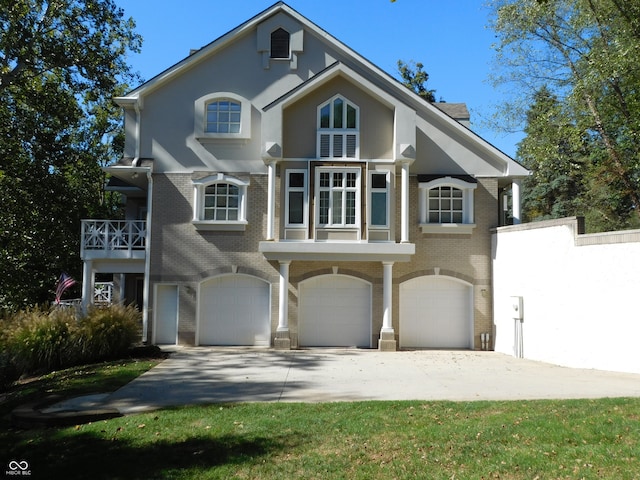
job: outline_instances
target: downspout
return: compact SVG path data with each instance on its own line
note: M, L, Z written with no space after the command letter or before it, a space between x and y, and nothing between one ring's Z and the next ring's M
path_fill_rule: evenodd
M134 104L134 108L136 115L135 140L135 147L134 158L132 164L133 167L139 167L140 158L141 142L140 136L141 130L141 115L140 100L137 100Z
M151 169L150 167L147 171L148 188L147 195L146 235L145 252L145 263L143 289L143 303L142 320L143 324L142 339L143 343L147 343L148 339L149 304L150 296L150 271L151 257L150 253L152 224L151 225L152 213L153 179Z
M150 256L151 236L152 201L153 189L153 181L150 167L147 171L147 179L148 183L147 196L146 230L145 253L145 261L143 287L142 329L142 342L147 344L148 338L149 306L150 294L150 266L151 260ZM132 167L139 167L141 159L141 106L142 98L138 98L134 103L134 108L136 116L135 135L135 147L134 158L132 162Z

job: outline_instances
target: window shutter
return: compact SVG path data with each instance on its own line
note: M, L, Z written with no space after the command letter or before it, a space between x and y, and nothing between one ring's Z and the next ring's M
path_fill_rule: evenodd
M333 157L342 157L343 155L343 135L339 134L335 134L333 138Z
M325 158L331 157L330 156L330 135L328 134L321 134L320 137L320 157Z
M355 158L356 156L357 140L356 135L348 134L350 135L346 135L347 139L346 152L346 157L351 158Z

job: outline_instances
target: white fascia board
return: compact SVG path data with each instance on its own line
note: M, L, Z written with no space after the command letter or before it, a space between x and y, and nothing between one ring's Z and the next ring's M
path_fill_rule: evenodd
M391 95L375 85L370 81L342 63L336 62L333 67L328 68L328 69L312 78L299 88L292 94L284 99L282 103L282 108L285 108L298 100L317 88L317 87L326 83L341 75L352 81L360 86L378 100L390 108L396 108L400 102Z
M136 98L141 97L149 93L173 78L180 75L207 58L241 36L251 31L255 26L274 14L281 10L285 11L298 18L294 11L281 2L279 2L251 19L228 32L162 72L133 90L123 97L118 97L118 99ZM308 20L302 22L307 26Z
M308 241L294 242L282 241L278 242L262 241L259 245L259 250L268 260L285 261L292 260L315 261L380 261L409 262L415 253L415 243L400 243L382 242L378 243L356 242L320 242Z

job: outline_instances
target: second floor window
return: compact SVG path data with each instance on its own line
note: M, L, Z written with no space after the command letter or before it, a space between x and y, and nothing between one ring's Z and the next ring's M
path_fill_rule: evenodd
M206 112L205 131L208 133L240 133L241 121L241 103L226 99L211 102L206 105Z
M317 154L318 158L350 158L357 159L359 155L359 108L341 96L337 96L318 108L318 121Z

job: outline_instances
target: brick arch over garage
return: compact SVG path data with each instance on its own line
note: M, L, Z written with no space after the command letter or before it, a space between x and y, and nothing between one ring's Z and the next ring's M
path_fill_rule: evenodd
M415 275L401 282L399 289L399 339L401 348L456 348L473 349L474 300L472 283L461 278L442 274L441 269L438 275Z

